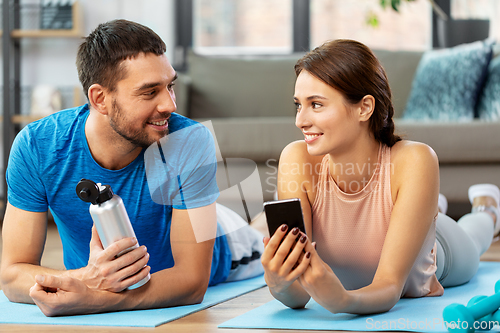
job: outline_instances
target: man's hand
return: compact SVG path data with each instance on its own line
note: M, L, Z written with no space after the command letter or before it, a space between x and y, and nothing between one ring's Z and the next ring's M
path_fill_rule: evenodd
M90 288L99 289L114 292L120 292L143 279L150 273L150 267L146 265L149 259L149 255L145 246L138 247L118 257L115 257L123 251L137 245L137 240L133 238L125 238L114 243L104 249L94 225L92 229L92 238L90 244L90 255L88 265L82 271L81 280Z
M70 277L60 277L48 275L38 275L35 277L36 283L30 290L30 295L36 304L46 316L70 315L95 312L99 312L98 293L103 292L88 288L85 283L77 279Z

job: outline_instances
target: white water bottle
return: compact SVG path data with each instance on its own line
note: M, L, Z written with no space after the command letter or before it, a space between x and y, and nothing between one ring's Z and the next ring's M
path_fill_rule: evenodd
M122 200L118 195L114 194L109 185L101 185L87 179L81 179L77 186L76 190L78 197L83 201L92 203L90 206L89 211L98 232L103 247L106 248L114 242L129 237L136 237L134 231ZM150 278L150 273L145 278L127 289L134 289L142 286L148 282ZM135 245L121 252L116 256L120 256L140 246L136 243Z

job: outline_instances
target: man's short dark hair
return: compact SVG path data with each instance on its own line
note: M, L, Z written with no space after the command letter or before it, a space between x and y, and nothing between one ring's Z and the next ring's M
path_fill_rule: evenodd
M159 56L166 52L166 46L162 39L151 29L143 25L133 22L121 19L100 24L85 40L79 47L76 62L79 78L85 94L88 99L88 89L93 84L98 84L113 92L116 88L116 83L125 78L126 72L121 63L127 59L136 57L141 53L152 53Z

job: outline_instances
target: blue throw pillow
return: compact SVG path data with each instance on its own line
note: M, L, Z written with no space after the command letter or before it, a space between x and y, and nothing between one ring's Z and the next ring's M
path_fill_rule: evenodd
M492 47L490 43L477 42L461 45L448 49L428 51L422 57L413 80L411 92L403 118L423 120L458 121L470 120L474 118L476 105L479 93L485 81L492 52Z
M486 120L500 120L500 56L498 56L492 60L489 66L487 79L481 95L480 95L478 103L478 110L479 118Z

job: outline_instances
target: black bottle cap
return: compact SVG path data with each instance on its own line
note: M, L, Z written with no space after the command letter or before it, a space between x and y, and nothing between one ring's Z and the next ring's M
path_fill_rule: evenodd
M85 202L89 202L93 204L100 204L112 198L114 193L109 185L105 185L101 190L96 183L91 180L85 179L81 179L76 187L76 192L79 198Z
M100 193L98 198L97 201L98 204L104 203L112 198L114 194L110 186L108 185L104 185L104 188L100 190Z

